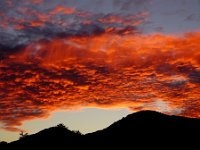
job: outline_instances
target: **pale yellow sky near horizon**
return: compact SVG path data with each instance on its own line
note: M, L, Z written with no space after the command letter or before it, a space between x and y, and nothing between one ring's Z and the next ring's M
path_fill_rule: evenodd
M80 110L66 111L57 111L52 113L49 118L45 119L37 119L29 121L24 122L22 126L18 127L20 128L27 131L29 134L33 134L45 128L48 128L56 125L60 123L62 123L71 130L78 130L82 133L84 134L96 131L107 127L116 121L126 116L131 113L128 109L122 108L109 109L91 108L85 108ZM0 141L5 141L9 142L17 140L19 137L19 133L17 132L12 132L0 129ZM0 125L1 127L1 122Z

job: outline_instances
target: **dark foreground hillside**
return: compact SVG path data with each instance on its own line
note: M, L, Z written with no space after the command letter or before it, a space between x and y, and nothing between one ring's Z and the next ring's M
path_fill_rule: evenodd
M110 126L102 130L84 135L82 135L78 132L74 132L69 130L61 125L47 129L41 131L35 134L27 136L17 141L12 142L8 144L3 143L0 147L18 147L20 148L29 147L36 148L57 146L55 147L65 149L78 148L90 148L94 149L99 148L106 148L106 146L119 147L145 147L149 148L154 147L162 149L168 147L176 145L177 146L185 146L183 145L192 146L196 145L198 150L200 146L200 139L199 141L200 133L200 119L196 119L165 115L157 112L151 111L142 111L140 112L131 114L124 118L114 123Z

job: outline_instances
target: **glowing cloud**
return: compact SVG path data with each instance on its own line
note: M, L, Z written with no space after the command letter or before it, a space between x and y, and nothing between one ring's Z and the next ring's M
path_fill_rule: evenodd
M151 3L151 0L136 0L129 4L130 0L123 1L113 1L113 7L118 7L122 10L129 5L140 8L131 13L116 13L112 12L104 13L98 13L94 11L84 10L79 7L65 5L59 1L48 1L50 5L46 5L47 0L30 0L32 1L21 0L17 1L9 0L7 1L0 1L0 6L3 6L0 12L0 114L0 120L3 124L3 128L12 131L17 131L22 122L30 119L48 117L50 112L60 109L66 110L91 107L107 108L122 107L135 111L149 109L160 111L166 113L186 116L191 117L200 117L200 47L199 43L200 35L199 31L191 32L176 36L171 34L155 33L146 34L142 32L142 28L149 20L151 13L141 5Z
M200 32L194 32L181 36L163 35L159 34L143 35L138 34L134 35L124 35L105 33L100 35L86 36L77 36L53 39L48 41L41 41L35 42L27 46L22 50L1 61L0 84L1 96L0 107L0 120L5 123L5 128L13 130L14 126L19 125L23 121L29 119L48 116L48 113L57 109L69 109L87 107L100 107L104 108L125 107L134 110L152 109L171 114L177 114L192 117L199 117L200 112L199 95L200 82L199 78L200 68L200 48L198 40L200 37Z

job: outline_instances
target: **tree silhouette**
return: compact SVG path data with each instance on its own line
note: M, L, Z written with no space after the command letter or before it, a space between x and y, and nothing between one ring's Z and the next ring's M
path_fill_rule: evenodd
M19 135L20 135L19 139L22 139L28 136L28 133L24 133L22 130Z
M74 130L73 132L77 134L82 135L82 133L78 130Z
M62 123L61 123L56 126L59 128L64 128L69 129Z

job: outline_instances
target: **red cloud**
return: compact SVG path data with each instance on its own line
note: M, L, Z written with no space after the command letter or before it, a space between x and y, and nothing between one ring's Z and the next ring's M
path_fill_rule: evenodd
M149 12L143 11L145 12L141 12L137 14L133 15L122 16L116 15L109 15L102 17L104 18L99 18L99 21L103 23L108 24L117 23L122 24L126 26L138 26L142 24L146 17L147 18L149 16Z
M43 3L44 0L30 0L30 3L38 5L36 4L39 4Z
M164 35L160 34L142 35L123 35L107 33L89 36L77 36L65 38L59 38L46 41L39 41L31 44L21 51L8 57L0 62L0 121L6 124L4 128L10 130L16 130L15 126L19 126L23 121L35 118L47 117L50 112L57 109L70 109L86 107L99 107L103 108L124 107L134 110L152 109L171 114L176 114L191 117L199 117L200 113L199 94L200 82L200 47L199 42L200 36L200 32L187 33L183 36Z
M49 13L53 15L60 13L67 14L67 15L75 13L77 11L73 8L69 8L61 6L58 6Z

